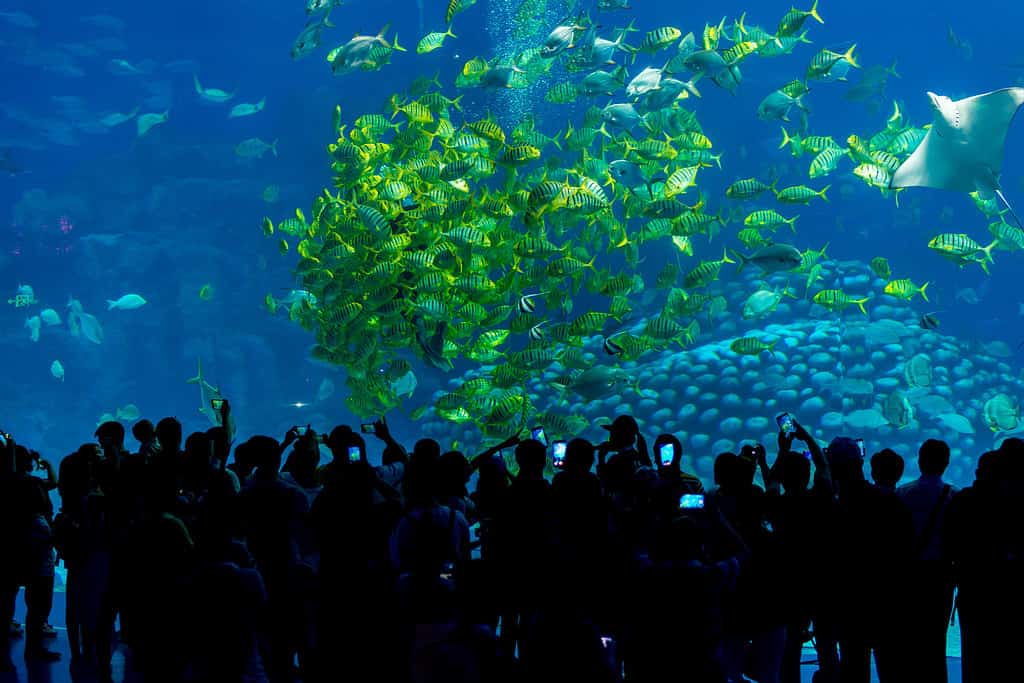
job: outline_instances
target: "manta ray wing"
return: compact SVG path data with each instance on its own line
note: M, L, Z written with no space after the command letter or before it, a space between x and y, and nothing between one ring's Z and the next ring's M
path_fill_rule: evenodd
M962 161L968 164L974 164L987 168L993 177L998 178L1002 167L1005 141L1009 127L1018 109L1024 102L1024 88L1014 87L999 90L961 100L954 104L959 111L961 124L965 142L962 152Z
M933 127L912 154L895 172L890 183L890 188L915 187L924 187L969 192L975 189L973 181L968 174L960 172L956 163L952 140L939 135Z
M1006 136L1010 125L1018 109L1024 102L1024 87L1011 87L960 100L951 104L955 124L949 125L942 118L943 114L937 110L935 122L919 146L895 172L890 183L890 188L911 187L925 187L965 192L980 191L983 196L997 195L1013 213L999 186Z

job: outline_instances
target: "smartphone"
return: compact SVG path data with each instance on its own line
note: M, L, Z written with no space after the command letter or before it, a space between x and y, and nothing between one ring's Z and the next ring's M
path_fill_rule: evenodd
M293 429L295 429L297 435L301 437L301 436L305 436L308 430L308 427L304 426L297 426Z
M221 398L214 398L210 400L212 409L216 411L220 411L225 400Z
M673 461L675 453L675 447L673 443L665 443L660 446L659 451L659 459L662 466L670 466Z
M552 448L554 467L561 468L564 464L567 442L564 440L557 440L552 443Z
M538 426L531 429L531 437L539 442L546 447L548 443L543 427Z
M785 434L789 434L795 430L795 427L793 419L788 412L783 412L776 417L777 423L781 432Z
M864 441L862 438L856 438L855 441L857 445L862 459L866 457L866 451Z
M811 451L807 450L803 451L803 456L808 460L812 460L812 455Z
M350 463L355 463L361 461L361 454L359 446L348 446L348 459Z
M375 423L361 423L361 432L365 434L375 434Z
M684 494L680 496L679 503L679 509L700 509L704 508L704 494Z

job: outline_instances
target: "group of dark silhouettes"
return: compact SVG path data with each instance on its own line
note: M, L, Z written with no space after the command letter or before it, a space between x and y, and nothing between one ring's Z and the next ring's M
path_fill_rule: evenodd
M620 415L606 425L607 441L570 440L553 476L549 446L516 435L472 458L423 438L407 452L380 419L372 431L383 446L380 466L370 466L362 433L341 425L325 435L293 427L282 441L259 435L235 445L228 403L223 404L222 425L186 438L176 418L134 424L137 452L126 450L124 426L111 421L55 468L5 434L0 489L0 599L5 611L0 670L13 670L13 641L23 638L26 660L57 663L50 624L56 560L66 567L66 625L74 680L112 680L112 653L122 652L126 678L163 683L371 681L400 683L669 681L795 683L813 659L818 683L868 683L873 660L881 682L946 682L946 633L954 613L961 623L963 681L1020 681L1018 643L1024 609L1024 441L1012 437L979 458L974 484L960 491L942 480L951 452L945 442L928 439L918 452L919 477L899 487L905 461L890 449L871 456L869 482L860 445L840 436L823 449L800 424L781 432L773 459L759 443L715 457L713 490L682 470L680 440L664 433L649 447L632 416ZM20 586L27 606L24 626L13 619ZM55 514L48 493L56 487L61 501Z

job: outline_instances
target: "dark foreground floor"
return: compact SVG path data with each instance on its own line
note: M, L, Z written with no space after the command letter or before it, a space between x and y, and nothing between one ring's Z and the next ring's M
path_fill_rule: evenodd
M57 639L48 642L51 649L62 652L63 660L54 664L34 663L27 665L23 657L24 640L20 639L14 641L12 658L17 667L17 672L8 674L0 674L0 683L93 683L96 679L94 672L84 671L72 675L68 664L70 657L66 632L64 625L64 593L55 593L54 606L50 622L58 631ZM126 673L125 659L121 651L115 654L113 665L114 682L118 683L138 681L138 678ZM960 657L948 657L949 683L960 683L961 679ZM958 629L951 632L949 651L959 653L959 634ZM804 665L802 681L809 683L816 667L812 665ZM23 595L18 596L17 620L24 622L24 610ZM813 660L814 656L813 648L805 647L805 661ZM873 676L873 682L878 680Z

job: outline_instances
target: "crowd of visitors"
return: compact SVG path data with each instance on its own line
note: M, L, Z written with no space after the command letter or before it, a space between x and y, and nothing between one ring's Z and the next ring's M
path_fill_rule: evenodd
M901 486L904 458L889 449L872 455L868 482L861 444L840 436L823 448L798 422L780 432L775 454L758 443L715 458L713 489L681 470L682 444L664 433L649 447L634 418L622 414L604 426L608 439L596 445L580 437L560 446L552 476L551 445L516 435L472 458L423 438L407 450L379 420L372 433L383 446L381 466L370 466L362 434L342 425L323 435L296 426L283 437L255 436L234 446L230 408L225 401L221 426L184 437L175 418L134 424L135 452L127 450L122 424L109 421L56 467L5 433L0 448L0 594L2 634L0 670L12 670L12 641L24 637L24 656L110 681L112 652L121 649L133 674L160 683L372 681L405 683L665 681L791 683L800 681L803 644L815 645L818 683L868 683L873 658L880 681L946 683L946 632L955 610L961 622L964 682L1017 680L1015 648L1024 599L1024 441L1012 438L979 458L975 484L959 491L942 479L951 452L943 441L926 440L916 457L920 476ZM66 621L72 661L60 663L49 624L57 560L67 569ZM23 626L13 619L20 586L28 609ZM49 503L52 489L59 491L59 510Z

